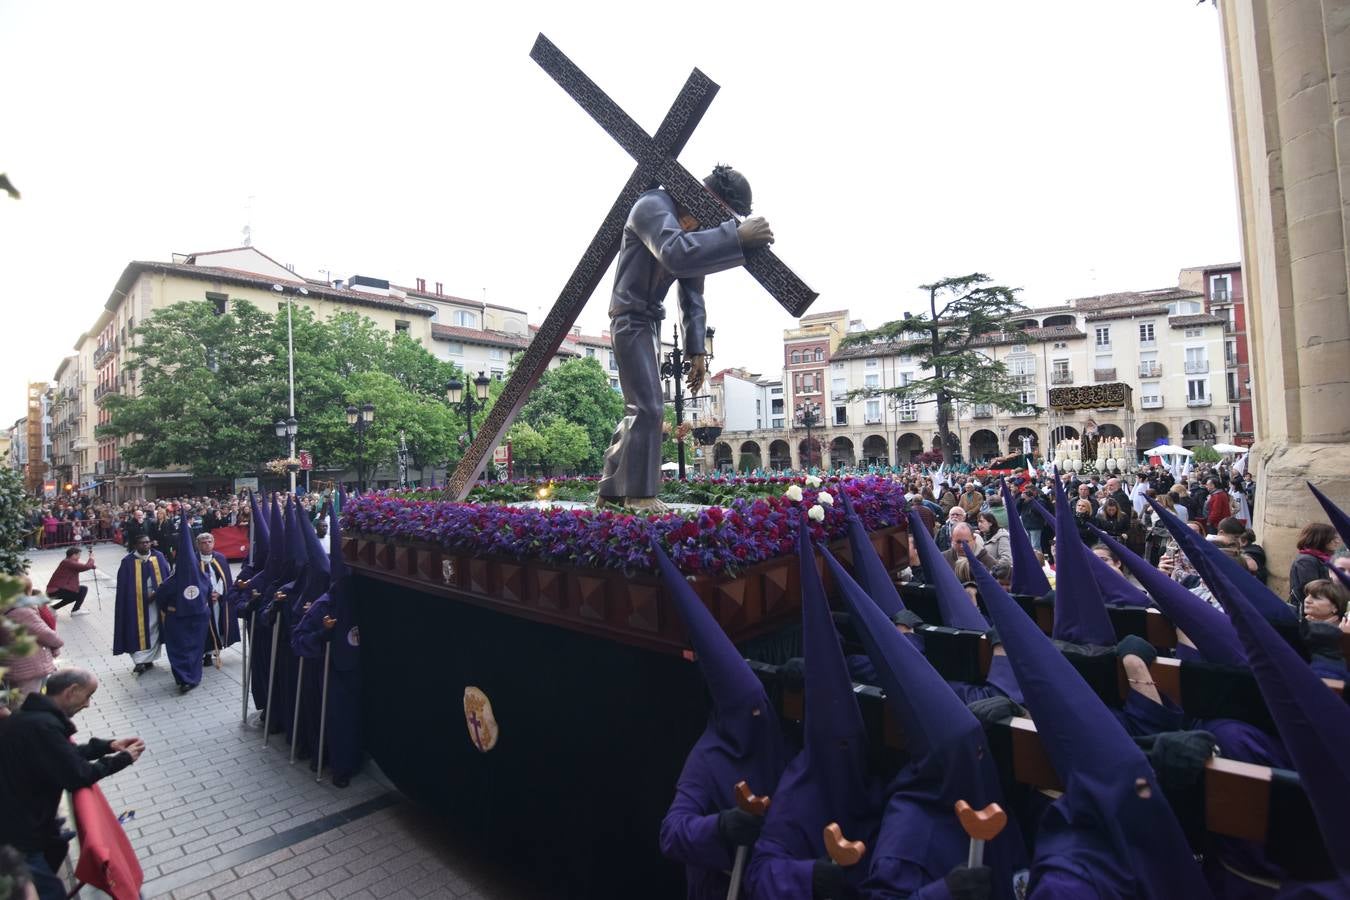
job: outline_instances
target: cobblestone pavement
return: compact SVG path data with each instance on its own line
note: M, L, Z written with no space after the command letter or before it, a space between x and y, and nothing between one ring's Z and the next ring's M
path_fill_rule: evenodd
M306 763L288 764L289 747L275 735L265 750L255 715L241 725L242 657L237 647L225 652L221 671L208 667L198 690L179 696L164 656L148 674L134 677L129 656L111 656L115 575L123 550L105 543L94 553L102 569L82 576L91 591L80 615L72 617L68 606L58 612L58 631L66 642L58 662L92 669L101 682L90 708L76 716L79 738L141 736L148 749L136 764L99 783L115 812L136 811L125 827L145 872L144 898L385 898L432 897L515 900L545 896L513 875L454 846L434 819L404 800L371 764L343 790L318 782ZM33 582L42 588L63 554L56 550L31 553ZM104 896L86 887L81 897Z

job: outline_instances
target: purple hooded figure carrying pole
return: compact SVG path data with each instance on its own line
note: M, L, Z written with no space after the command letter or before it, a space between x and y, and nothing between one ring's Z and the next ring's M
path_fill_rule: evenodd
M798 549L805 658L805 712L803 750L789 763L781 777L747 872L749 895L755 898L794 898L829 897L862 883L868 867L867 858L845 869L827 857L824 827L837 822L845 838L871 845L880 822L883 803L882 784L868 771L865 727L830 612L810 536L811 524L804 508L798 515Z
M1035 722L1043 746L1064 787L1063 794L1048 807L1039 824L1030 875L1030 897L1034 900L1092 897L1182 898L1204 900L1212 895L1148 760L1071 665L980 563L968 555L982 596L999 631Z
M970 843L954 811L957 800L965 800L978 809L1003 800L999 777L979 722L920 653L910 644L827 550L821 551L877 670L887 701L902 725L909 760L886 788L889 798L872 854L871 870L862 888L863 896L933 898L953 896L972 875L963 870ZM1026 866L1022 837L1014 822L985 848L985 863L992 871L993 898L1013 900L1013 874Z
M185 508L181 514L177 563L172 576L155 591L154 600L162 613L164 641L172 672L181 693L186 693L199 685L202 676L203 650L207 640L210 619L208 601L212 587L210 577L203 571L195 546Z
M727 871L732 869L736 847L753 844L762 820L736 808L734 786L743 780L755 795L767 795L772 800L788 757L779 718L757 677L657 541L653 540L652 548L666 591L685 624L711 699L707 726L688 754L676 786L675 796L660 828L661 853L685 865L689 900L721 900L729 895Z

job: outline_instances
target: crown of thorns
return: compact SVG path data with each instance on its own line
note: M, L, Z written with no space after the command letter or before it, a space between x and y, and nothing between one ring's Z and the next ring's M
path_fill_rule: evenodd
M729 165L720 164L715 166L711 174L704 179L704 184L715 193L732 209L740 215L747 216L751 213L752 194L748 179Z

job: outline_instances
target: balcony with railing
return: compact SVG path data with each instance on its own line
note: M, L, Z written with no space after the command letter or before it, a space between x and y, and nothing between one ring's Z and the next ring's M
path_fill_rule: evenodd
M1187 404L1188 407L1208 407L1212 405L1212 397L1205 396L1203 397L1188 397Z
M1236 331L1235 321L1224 319L1222 326L1224 333L1232 333Z
M1209 360L1187 360L1184 364L1184 370L1186 374L1203 374L1209 372Z
M1156 396L1141 396L1140 403L1142 409L1159 409L1163 407L1164 401L1162 395Z
M914 422L918 421L918 415L917 410L901 410L899 413L899 421L904 422Z
M975 404L972 408L972 412L973 418L980 419L993 418L993 407L989 404Z
M1225 367L1230 369L1238 366L1239 362L1236 354L1231 354L1225 353Z
M1162 372L1162 368L1160 364L1155 362L1140 363L1139 370L1139 377L1145 378L1161 377Z
M1073 373L1069 371L1064 371L1056 370L1051 373L1050 380L1053 385L1072 385L1074 381Z
M1106 369L1096 368L1093 370L1094 376L1094 381L1099 382L1110 382L1116 380L1116 369L1112 368Z
M99 343L96 347L92 356L93 365L97 367L112 354L116 352L120 345L120 340L115 338L110 341L103 343Z
M1034 387L1036 383L1036 377L1034 373L1031 374L1015 374L1011 376L1012 383L1019 387Z
M1015 408L1009 411L1010 416L1021 417L1034 416L1036 412L1035 408L1030 406L1025 407Z
M1229 302L1232 298L1232 293L1228 290L1219 289L1221 290L1214 290L1211 295L1211 301L1217 303L1224 303Z
M107 397L113 394L118 393L119 389L116 382L110 382L99 386L94 390L93 399L96 404L101 405L104 403Z

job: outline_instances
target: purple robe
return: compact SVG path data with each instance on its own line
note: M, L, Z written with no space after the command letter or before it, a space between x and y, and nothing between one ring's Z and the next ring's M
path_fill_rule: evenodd
M165 556L157 550L151 550L147 559L141 561L131 552L123 558L118 571L115 610L113 653L117 655L152 649L150 642L151 612L148 608L158 587L170 576L170 567ZM155 610L154 616L162 616L162 611Z

